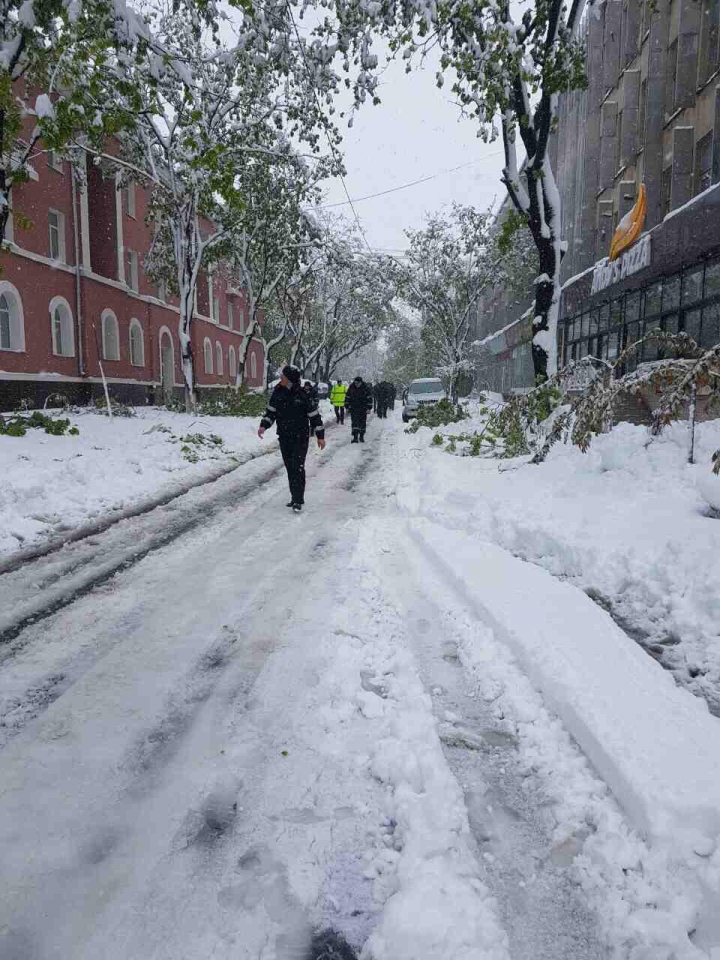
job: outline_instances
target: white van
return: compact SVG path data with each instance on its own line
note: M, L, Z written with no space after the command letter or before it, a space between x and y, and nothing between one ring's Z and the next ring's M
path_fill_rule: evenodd
M437 378L424 378L413 380L409 385L402 413L403 422L408 422L410 418L416 416L420 407L435 404L447 396L441 380Z

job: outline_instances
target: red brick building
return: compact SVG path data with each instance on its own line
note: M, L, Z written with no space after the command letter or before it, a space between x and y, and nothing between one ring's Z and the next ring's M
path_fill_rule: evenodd
M90 163L83 177L74 177L69 163L50 153L41 153L33 162L30 180L13 190L13 207L32 223L29 227L10 221L5 248L0 254L0 409L10 409L24 398L40 406L51 393L60 393L73 402L86 402L102 392L100 360L114 397L128 403L153 403L183 392L179 348L177 299L152 283L143 270L145 253L150 249L151 229L145 222L149 192L137 184L121 189ZM248 321L247 304L240 289L221 265L199 278L192 338L198 392L233 384ZM252 338L245 366L245 383L251 387L263 386L263 343Z

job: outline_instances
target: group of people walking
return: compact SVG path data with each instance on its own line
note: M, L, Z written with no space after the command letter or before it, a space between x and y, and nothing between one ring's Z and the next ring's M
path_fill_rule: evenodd
M316 436L318 447L322 450L325 445L324 425L319 410L318 394L311 384L302 385L301 370L289 365L282 369L280 381L274 389L257 431L261 440L266 430L275 423L281 452L288 476L291 499L287 506L297 513L302 511L306 483L305 464L311 432ZM395 385L384 382L372 387L358 375L347 388L340 379L332 388L329 398L334 408L337 422L344 425L346 410L350 415L353 443L364 443L368 413L374 410L379 418L386 418L388 409L393 409L396 396Z

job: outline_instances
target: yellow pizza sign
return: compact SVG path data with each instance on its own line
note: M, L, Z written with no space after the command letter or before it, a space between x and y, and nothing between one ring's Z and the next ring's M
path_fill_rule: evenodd
M609 262L614 261L624 252L634 245L639 238L645 223L647 208L646 192L644 184L641 183L637 200L634 206L622 219L615 230L610 247Z

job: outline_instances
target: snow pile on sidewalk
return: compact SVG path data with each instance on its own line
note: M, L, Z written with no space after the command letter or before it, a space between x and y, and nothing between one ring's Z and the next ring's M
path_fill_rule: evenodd
M262 452L274 438L268 437L263 446L256 436L257 418L200 417L154 408L136 408L136 417L114 417L111 423L105 416L91 411L69 416L73 425L79 427L79 436L53 436L33 428L23 437L0 436L0 459L3 481L0 491L0 556L108 513L119 511L149 497L186 483L217 475L218 469L252 453ZM198 434L219 436L222 444L185 442L180 438Z
M720 420L697 425L696 465L687 465L688 425L678 422L656 439L643 427L620 423L611 434L597 438L586 455L573 446L555 445L546 463L534 466L521 462L452 456L431 446L432 430L422 428L416 435L401 435L400 454L406 463L398 499L407 511L484 537L582 588L607 609L630 635L636 638L694 692L705 697L715 713L720 711L720 528L701 493L714 480L709 469L711 453L720 447ZM472 432L473 420L459 425Z

